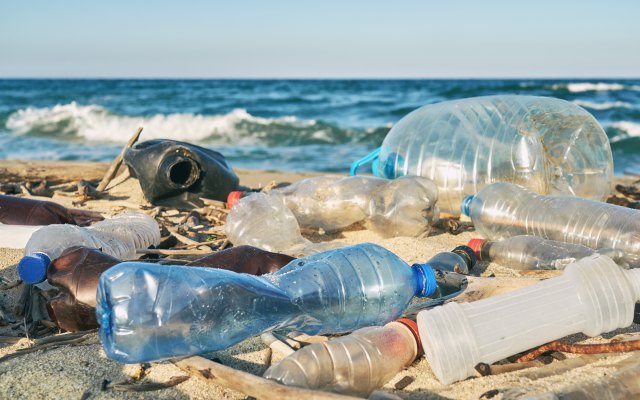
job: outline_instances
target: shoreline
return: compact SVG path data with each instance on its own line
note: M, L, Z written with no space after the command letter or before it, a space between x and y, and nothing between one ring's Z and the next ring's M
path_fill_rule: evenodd
M120 392L109 389L103 390L105 380L112 384L137 381L148 382L165 382L176 376L185 376L184 372L169 362L152 363L145 371L146 377L140 379L140 366L119 364L106 358L95 335L81 345L75 346L67 345L56 349L28 354L0 362L0 398L55 398L164 399L247 398L244 394L212 384L195 376L171 388L150 392ZM495 399L542 395L551 392L559 392L576 384L584 384L610 375L616 371L614 364L629 357L631 353L609 355L591 364L538 378L533 378L526 372L545 370L541 367L498 375L473 378L449 385L442 385L437 381L424 357L399 373L380 390L407 399L477 399L485 393L497 390ZM401 237L384 239L369 231L357 227L332 235L314 235L311 239L351 244L370 242L378 244L392 251L408 263L423 262L438 252L447 251L477 236L475 232L464 232L458 235L436 232L426 237L417 238ZM3 160L0 164L0 183L14 180L47 180L51 182L74 182L80 179L99 180L108 167L108 163L65 161L25 161ZM279 361L282 357L261 343L260 338L252 338L224 351L206 355L236 369L260 375L268 365ZM116 200L88 200L81 208L113 214L143 203L142 193L136 180L130 179L110 189L109 197ZM300 173L236 169L241 185L256 188L275 182L291 182L323 173ZM482 263L471 272L473 276L524 279L549 277L549 273L524 273L495 264ZM0 249L0 276L13 283L17 278L16 265L23 253L19 250ZM618 334L640 331L640 325L633 326L593 338L578 334L565 339L572 342L603 343ZM0 292L0 307L12 311L19 292L17 287ZM0 357L31 345L28 339L22 339L16 343L5 346L0 342ZM20 326L15 329L0 326L0 336L16 336L22 333ZM69 207L73 205L73 197L55 195L52 200ZM402 389L396 389L394 385L407 376L414 380ZM626 184L638 179L633 177L615 177L614 183ZM577 357L569 353L568 358Z

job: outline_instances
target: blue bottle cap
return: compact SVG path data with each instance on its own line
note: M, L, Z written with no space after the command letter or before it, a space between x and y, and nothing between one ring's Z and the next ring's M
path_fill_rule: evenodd
M417 279L417 288L415 296L422 297L426 297L432 294L436 291L437 285L436 277L434 272L432 268L427 264L419 264L415 263L411 267L414 272L416 281Z
M47 270L51 260L45 253L35 253L34 254L22 257L18 265L18 272L21 279L28 284L35 284L43 282L46 278Z
M461 213L466 216L470 216L470 207L471 203L475 196L471 195L467 195L469 196L464 197L461 203L460 210L461 208Z

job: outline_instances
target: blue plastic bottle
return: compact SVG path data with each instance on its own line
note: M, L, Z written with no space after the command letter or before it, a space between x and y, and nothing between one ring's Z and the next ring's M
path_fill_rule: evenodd
M377 245L367 243L321 253L293 261L279 271L259 277L222 270L175 266L171 267L132 262L121 263L101 275L97 297L97 318L100 323L100 337L106 353L111 358L124 363L136 363L221 350L268 330L287 328L313 335L317 334L349 332L362 327L383 325L398 318L414 296L426 297L436 290L436 276L428 264L415 264L410 267L396 255Z

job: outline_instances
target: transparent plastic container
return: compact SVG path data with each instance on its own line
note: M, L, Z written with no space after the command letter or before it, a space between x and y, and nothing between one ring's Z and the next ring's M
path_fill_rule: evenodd
M437 198L437 189L431 180L420 177L406 177L402 179L390 180L372 177L335 177L326 176L305 179L283 188L272 191L283 196L284 202L292 212L302 229L322 229L327 232L337 231L362 220L367 227L384 237L409 236L417 236L429 231L431 225L438 216L439 212L436 206Z
M316 177L303 180L281 189L274 190L268 193L253 193L235 202L227 218L225 229L229 240L236 245L250 245L270 251L299 255L307 255L334 248L340 244L314 244L302 237L300 229L313 230L336 231L361 221L370 229L384 237L407 236L417 236L427 233L440 212L435 205L437 198L437 190L431 181L425 178L417 177L389 180L371 177ZM231 197L238 197L236 192L232 192Z
M548 239L585 246L594 249L613 249L622 250L625 254L623 260L632 267L640 267L640 211L606 203L569 196L545 196L534 193L521 186L505 183L496 183L485 188L476 195L465 198L461 207L464 214L470 217L476 229L483 237L494 240L525 234L538 236Z
M99 249L111 256L126 260L136 259L136 249L145 249L160 242L160 230L158 225L152 217L142 213L126 213L110 219L106 219L88 227L80 227L66 224L62 225L49 225L41 228L34 232L25 247L24 256L19 263L18 271L22 280L29 284L38 284L43 282L43 288L51 288L45 282L48 267L52 260L58 257L68 248L75 246L82 246Z
M367 326L379 326L399 318L414 296L426 297L437 289L434 271L427 264L415 264L410 267L394 254L377 245L368 243L321 253L293 261L277 272L258 277L224 270L175 266L170 267L131 262L117 265L102 274L99 282L97 300L97 317L100 324L100 336L106 355L123 363L135 363L222 350L252 336L276 329L293 329L309 335L348 332Z
M43 226L14 225L0 224L0 248L24 249L26 245L33 234Z
M470 303L450 303L418 314L417 322L425 354L435 375L442 383L448 384L475 374L474 367L481 362L489 364L534 347L579 332L593 336L628 326L632 323L635 303L640 299L640 269L625 270L616 265L609 257L601 255L591 255L567 266L561 276L541 281L531 286Z
M312 389L317 389L364 397L383 385L415 360L421 350L415 322L406 319L392 322L382 327L368 327L357 330L349 335L328 341L307 346L287 357L266 371L264 377L286 385Z
M604 200L610 192L613 172L612 152L606 133L591 114L573 103L554 98L511 95L498 95L457 100L427 105L410 113L393 126L378 150L362 160L367 161L377 158L372 172L379 177L392 178L408 175L424 176L433 180L438 188L440 210L456 215L460 213L458 206L464 196L476 193L486 185L496 182L510 182L520 184L540 194L569 194L596 200ZM353 173L361 162L356 162L352 168Z
M593 249L582 245L568 243L545 239L537 236L527 235L520 235L498 241L493 241L482 239L471 239L468 244L475 252L478 260L494 262L510 268L521 270L530 270L551 269L562 270L568 265L580 259L596 253ZM607 255L619 264L624 256L624 251L613 249L600 249L598 253Z

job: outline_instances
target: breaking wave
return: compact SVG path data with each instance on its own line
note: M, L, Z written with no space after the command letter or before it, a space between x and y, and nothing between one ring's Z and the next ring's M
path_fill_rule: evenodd
M584 108L595 110L606 110L618 108L622 108L629 109L633 108L633 105L629 103L620 101L599 103L587 101L576 100L572 102Z
M618 83L609 83L601 82L597 83L585 82L581 82L579 83L567 83L555 84L550 87L554 90L566 90L573 93L596 91L611 91L634 90L640 90L640 86L636 85L628 86Z
M316 120L302 120L292 116L269 118L253 116L244 109L239 108L223 115L206 115L186 113L160 114L144 116L118 115L99 105L80 105L75 102L42 108L30 107L13 112L7 119L6 128L15 134L44 136L61 139L79 139L102 142L126 142L137 126L144 126L143 138L147 139L156 138L168 138L178 140L216 144L253 145L285 145L363 143L380 143L390 127L379 127L367 129L355 129L343 128Z

